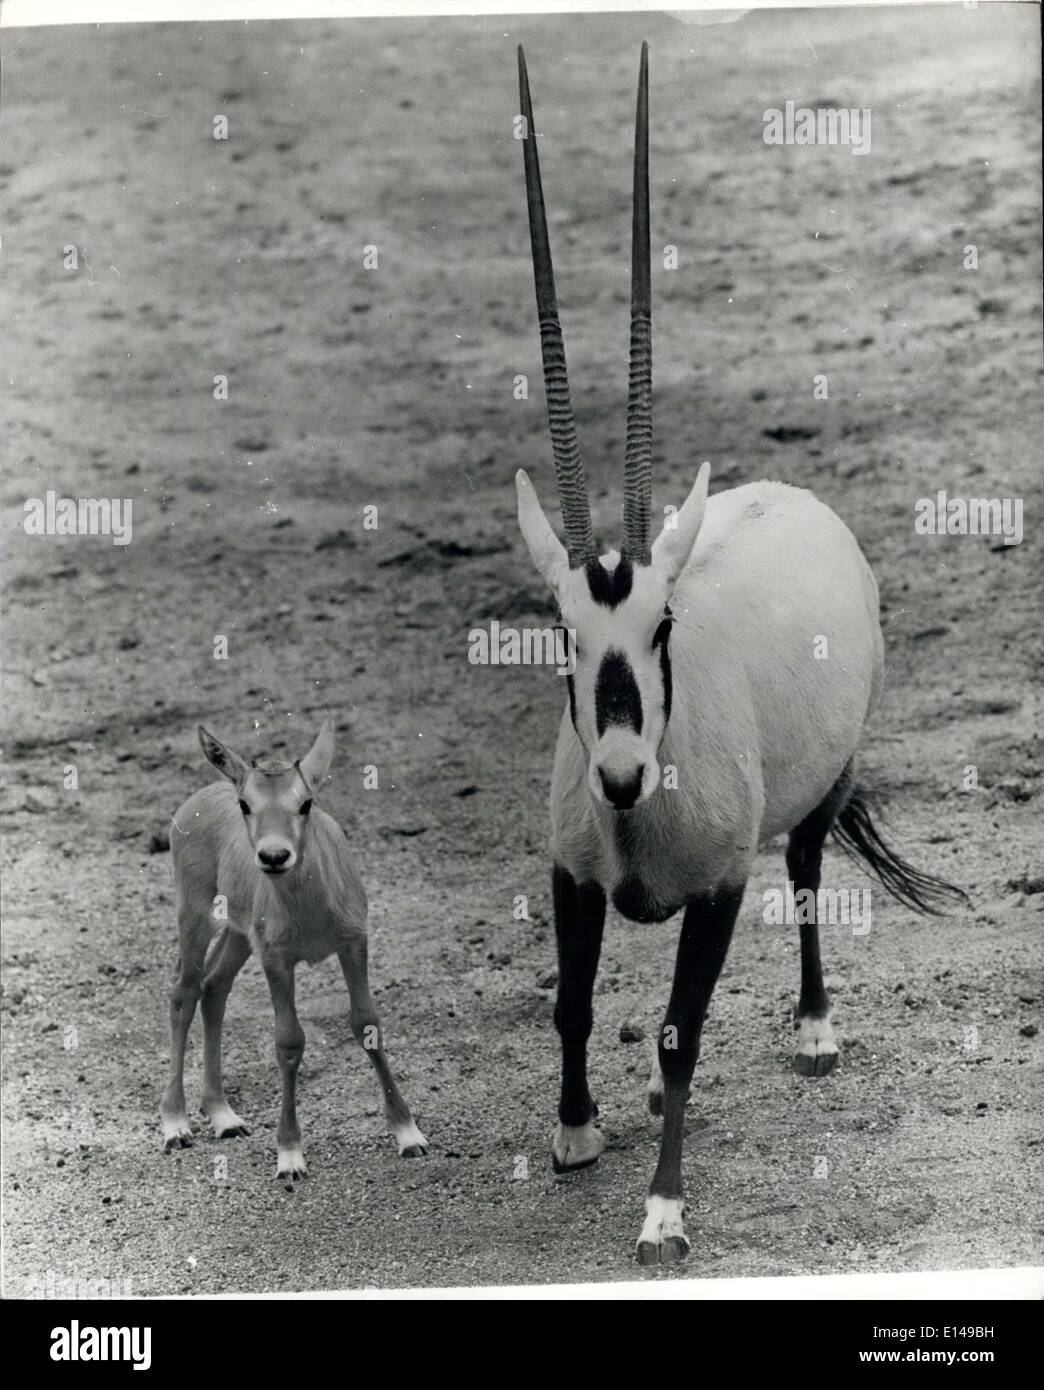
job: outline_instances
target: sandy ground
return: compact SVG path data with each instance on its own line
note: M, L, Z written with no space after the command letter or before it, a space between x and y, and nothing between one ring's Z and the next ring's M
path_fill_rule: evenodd
M838 1073L811 1083L790 1072L797 933L761 923L761 894L784 879L778 849L760 858L706 1030L685 1149L694 1276L1004 1266L1041 1261L1041 744L1035 702L1041 672L1039 51L1035 6L964 11L759 14L717 30L661 17L126 28L9 32L4 42L6 721L4 936L5 1291L18 1294L43 1277L126 1280L140 1293L634 1278L631 1256L658 1136L643 1104L648 1045L620 1041L622 1023L653 1029L666 997L677 922L641 929L611 917L597 993L591 1069L610 1148L595 1169L556 1182L548 1164L557 1085L545 792L563 688L549 670L469 666L466 632L491 620L543 623L549 603L515 532L512 475L524 463L552 498L517 141L514 43L527 43L576 403L602 535L617 535L626 371L630 133L638 40L653 46L653 244L678 246L678 270L655 268L657 503L681 500L700 458L711 458L717 488L767 476L813 487L858 534L881 582L891 682L863 758L908 857L967 886L973 907L929 922L876 895L870 935L828 929L823 947L845 1053ZM426 1162L397 1161L368 1068L352 1042L336 963L300 972L307 1041L300 1113L313 1177L293 1192L273 1178L277 1084L267 992L256 961L246 967L228 1010L227 1067L234 1103L254 1125L251 1137L163 1157L156 1114L167 1058L165 994L175 938L169 856L150 844L183 798L208 779L193 733L201 717L233 744L301 749L327 711L337 718L341 748L328 804L346 827L370 893L373 973L397 1068L433 1148ZM872 108L872 154L765 146L761 112L786 100ZM936 493L1026 498L1025 543L914 535L914 500ZM25 536L21 504L46 492L134 498L133 542ZM814 373L829 373L829 403L810 399ZM199 1021L187 1075L199 1097ZM228 115L230 139L212 140L214 115ZM512 397L517 372L533 381L529 400ZM979 271L962 268L964 244L978 245ZM63 269L64 246L80 247L80 270ZM230 400L213 400L215 375L229 376ZM363 791L365 765L379 767L379 791Z

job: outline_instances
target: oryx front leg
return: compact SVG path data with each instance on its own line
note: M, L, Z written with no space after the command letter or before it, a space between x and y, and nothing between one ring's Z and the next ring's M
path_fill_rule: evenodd
M245 933L227 926L202 983L202 1009L204 1036L204 1072L203 1109L210 1121L215 1135L219 1139L249 1134L249 1128L228 1103L224 1089L222 1066L222 1030L227 999L237 974L251 953L251 945Z
M598 1112L589 1092L587 1077L587 1045L593 1022L592 993L600 955L606 904L604 891L595 883L578 887L570 873L556 865L553 872L553 892L559 973L554 1019L561 1042L562 1063L559 1123L552 1145L553 1170L559 1174L595 1163L605 1147L604 1135L593 1124Z
M338 952L350 999L350 1023L354 1035L372 1064L382 1087L386 1119L397 1143L400 1157L410 1158L425 1156L429 1148L427 1140L416 1124L409 1106L401 1095L386 1056L380 1023L370 991L368 977L368 943L365 935L361 933Z
M700 1033L714 987L726 956L743 893L743 887L719 889L716 893L690 903L685 912L678 949L673 986L658 1044L659 1067L663 1080L663 1124L659 1159L646 1202L646 1218L636 1246L638 1264L676 1263L686 1258L690 1247L684 1231L684 1207L681 1166L685 1108L699 1048Z
M296 1013L294 965L275 953L262 961L268 982L275 1015L275 1043L282 1084L282 1103L277 1135L277 1177L295 1180L307 1176L296 1112L296 1081L304 1050L305 1038Z
M191 1145L193 1136L186 1109L183 1074L187 1036L200 995L206 950L212 934L212 928L205 905L200 909L190 905L179 905L179 951L170 995L169 1012L171 1038L169 1079L161 1103L161 1115L164 1151L168 1152Z

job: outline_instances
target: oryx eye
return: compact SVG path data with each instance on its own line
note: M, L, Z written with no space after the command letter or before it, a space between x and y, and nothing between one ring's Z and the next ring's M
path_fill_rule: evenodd
M246 801L240 798L239 803L239 808L244 816L248 816L252 813L250 807Z
M312 807L312 798L307 798L300 803L299 812L302 815L308 815Z

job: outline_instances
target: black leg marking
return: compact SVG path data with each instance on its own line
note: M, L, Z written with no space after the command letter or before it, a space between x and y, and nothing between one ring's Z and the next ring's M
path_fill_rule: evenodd
M744 891L743 887L719 890L716 894L694 901L686 908L678 948L672 991L658 1044L658 1053L665 1086L665 1125L659 1163L650 1187L651 1194L672 1197L681 1196L681 1148L684 1108L699 1051L700 1036L710 999L727 954Z
M636 1250L639 1264L670 1263L686 1258L688 1243L682 1231L678 1207L669 1230L655 1231L657 1210L663 1211L661 1199L679 1205L683 1196L681 1168L685 1107L699 1050L700 1036L710 998L725 960L743 895L744 884L693 900L686 908L678 948L673 986L658 1044L658 1057L664 1081L663 1122L659 1160L650 1185L647 1220Z
M600 953L606 905L605 895L597 884L578 885L567 871L556 865L553 871L553 893L559 969L558 990L554 1013L554 1021L561 1040L562 1070L559 1118L563 1125L574 1127L588 1124L597 1112L589 1093L586 1070L587 1043L593 1023L592 994Z
M845 805L854 784L851 766L846 769L826 797L790 834L786 855L787 870L796 895L804 889L817 895L820 885L822 854L825 841L835 820ZM810 921L800 921L801 984L798 1008L798 1021L821 1022L827 1027L830 1005L823 981L818 922L813 908ZM806 1075L821 1075L834 1068L839 1054L835 1047L826 1046L823 1051L799 1051L795 1059L795 1069Z

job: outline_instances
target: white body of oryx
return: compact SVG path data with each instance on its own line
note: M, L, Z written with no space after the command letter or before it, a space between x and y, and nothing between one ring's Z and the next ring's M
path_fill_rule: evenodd
M671 714L660 750L661 786L655 794L625 814L595 802L589 791L585 753L566 709L559 732L551 791L553 856L579 883L598 882L625 916L638 921L663 920L696 895L743 883L759 845L796 825L822 801L853 756L884 679L877 583L853 535L833 511L806 490L775 482L756 482L710 497L695 547L670 599L674 622L670 643L673 697Z

